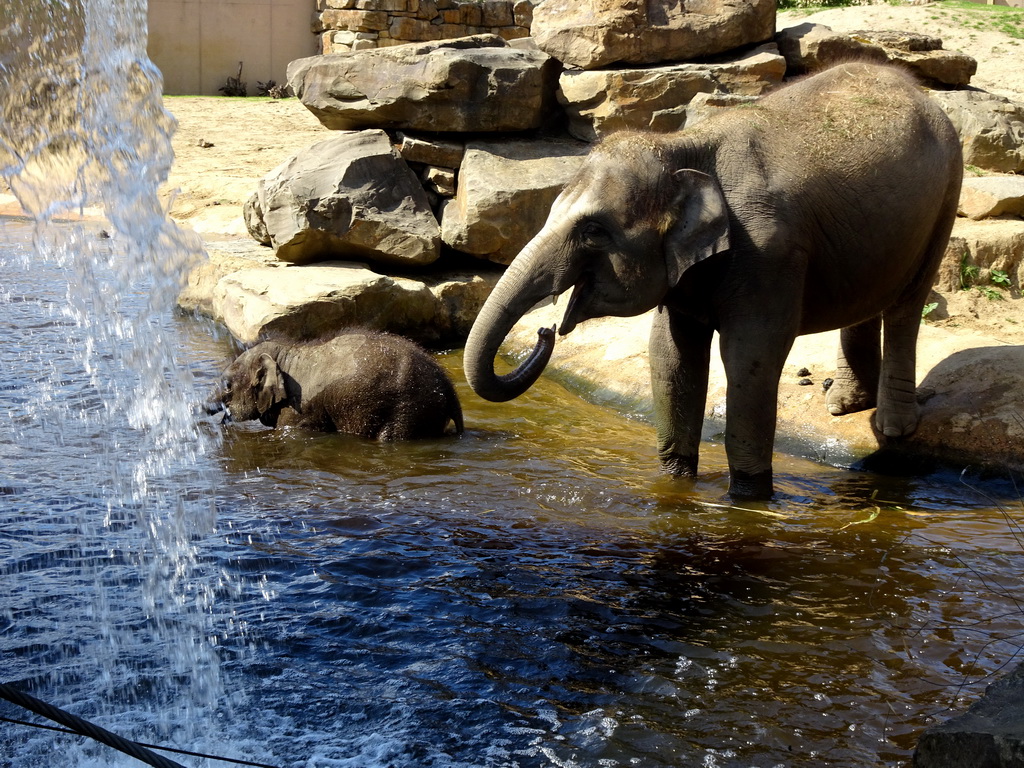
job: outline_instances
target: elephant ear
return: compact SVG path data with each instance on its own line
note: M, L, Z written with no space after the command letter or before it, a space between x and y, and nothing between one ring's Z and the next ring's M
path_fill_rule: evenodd
M268 413L276 404L286 401L286 392L281 371L273 357L265 353L260 355L254 375L253 384L257 402L257 409L260 414Z
M665 235L665 254L669 286L676 287L686 270L714 254L729 249L729 228L726 202L720 186L713 176L691 169L683 169L674 173L679 189L673 208L677 215Z

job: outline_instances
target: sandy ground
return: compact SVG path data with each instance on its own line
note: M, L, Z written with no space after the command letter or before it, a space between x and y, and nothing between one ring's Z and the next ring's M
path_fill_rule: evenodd
M163 102L179 123L172 141L175 159L164 193L174 218L208 237L227 236L248 236L241 215L241 207L256 188L257 181L278 165L299 151L330 137L331 133L296 99L204 97L169 97Z

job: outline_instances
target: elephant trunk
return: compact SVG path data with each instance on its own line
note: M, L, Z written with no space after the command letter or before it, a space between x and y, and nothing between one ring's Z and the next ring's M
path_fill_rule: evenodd
M535 238L511 264L488 298L474 323L467 340L464 357L464 367L467 380L474 391L481 397L489 401L504 402L520 396L537 380L547 364L553 350L555 332L553 328L541 328L538 332L538 340L531 354L513 371L505 375L497 375L494 370L494 360L503 341L517 321L538 302L547 297L558 293L549 270L537 271L534 266L537 261L538 243Z

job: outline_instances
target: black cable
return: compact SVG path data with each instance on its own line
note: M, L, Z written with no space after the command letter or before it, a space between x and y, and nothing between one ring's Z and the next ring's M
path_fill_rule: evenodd
M245 760L237 758L231 758L141 742L135 742L144 747L161 751L196 757L258 768L279 768L278 766ZM75 731L67 728L0 716L0 722L3 722L72 735L82 735Z
M277 768L276 766L178 749L130 741L78 717L18 690L7 684L0 684L0 697L42 716L68 727L63 728L0 717L1 721L60 732L86 736L131 756L155 768L185 768L180 764L150 751L152 749L190 756L211 759L259 768Z

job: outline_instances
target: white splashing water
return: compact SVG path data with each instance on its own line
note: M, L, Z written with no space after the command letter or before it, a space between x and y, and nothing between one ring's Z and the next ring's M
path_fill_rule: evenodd
M0 190L6 185L34 224L33 248L27 259L56 263L68 279L64 313L81 339L81 365L101 403L94 409L66 405L58 381L26 407L37 423L55 423L54 440L63 440L76 428L109 435L101 455L88 457L110 480L95 490L107 514L78 519L78 547L91 554L92 570L81 577L81 648L72 673L41 669L21 670L20 685L79 713L122 717L132 707L145 735L192 729L223 693L211 627L217 576L204 573L193 542L213 529L211 479L189 474L188 490L176 480L212 448L213 438L197 428L191 406L198 400L188 371L175 363L173 347L157 318L170 312L188 265L203 252L200 240L170 222L158 193L170 170L173 119L162 106L160 74L145 55L147 6L144 0L37 0L4 4L0 14ZM134 538L118 538L116 558L108 533L112 526L132 529ZM111 585L111 571L125 572L128 577Z

